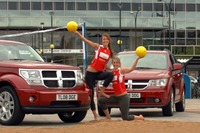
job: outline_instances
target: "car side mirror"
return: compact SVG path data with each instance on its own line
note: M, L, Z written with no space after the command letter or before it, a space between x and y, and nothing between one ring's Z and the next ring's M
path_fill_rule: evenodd
M183 68L182 64L178 63L174 63L173 66L174 70L181 70Z

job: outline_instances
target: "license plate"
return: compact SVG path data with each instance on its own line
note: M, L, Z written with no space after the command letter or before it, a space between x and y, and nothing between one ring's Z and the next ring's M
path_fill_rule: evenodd
M57 94L56 96L56 100L66 101L77 100L78 99L78 95L76 94Z
M128 93L129 97L132 98L141 98L141 94L139 93Z

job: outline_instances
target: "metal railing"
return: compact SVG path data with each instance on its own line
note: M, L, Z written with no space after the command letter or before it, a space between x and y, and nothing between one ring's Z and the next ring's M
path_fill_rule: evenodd
M170 49L173 55L174 54L176 56L185 57L200 56L200 45L169 45L171 46L167 45L148 45L148 50L159 50Z

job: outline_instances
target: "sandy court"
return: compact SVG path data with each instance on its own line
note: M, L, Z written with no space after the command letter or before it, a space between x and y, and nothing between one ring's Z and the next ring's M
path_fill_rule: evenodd
M170 121L159 121L153 120L135 121L131 121L113 120L109 121L102 120L98 121L92 121L84 122L80 123L75 126L71 127L63 127L65 126L59 127L61 126L55 127L30 127L32 126L24 127L19 127L21 126L15 127L0 127L1 132L18 133L53 133L57 132L62 133L79 133L83 132L90 133L122 133L124 132L129 133L133 132L140 133L199 133L200 129L200 122L190 122Z
M41 116L36 117L36 121L33 121L34 116L33 118L32 116L30 120L26 118L26 122L21 125L17 126L0 126L0 130L2 133L4 132L15 133L57 133L55 132L62 133L80 133L84 132L89 133L129 133L133 132L138 133L199 133L200 131L200 99L192 99L190 100L186 100L186 108L185 112L188 112L184 115L183 113L183 117L187 117L185 115L188 115L189 113L190 117L185 119L181 118L180 114L178 113L173 117L172 115L172 118L168 117L157 117L153 118L147 116L145 120L143 121L122 121L120 116L114 117L109 121L102 118L98 121L93 121L92 119L92 115L90 115L91 111L89 111L89 115L87 116L85 120L72 126L66 126L70 124L65 124L61 122L57 118L55 123L48 123L44 124L38 122L39 117L41 117L41 119L46 118ZM51 120L46 119L49 121Z

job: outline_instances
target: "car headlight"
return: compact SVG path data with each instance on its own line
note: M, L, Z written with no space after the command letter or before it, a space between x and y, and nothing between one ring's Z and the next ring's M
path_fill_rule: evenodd
M81 71L82 70L76 72L77 81L77 84L82 85L83 83L83 76Z
M19 71L20 76L27 81L28 84L33 85L41 85L42 83L40 71L36 70L21 69Z
M167 79L160 79L156 80L150 80L149 82L149 86L158 86L156 87L162 86L166 86L167 84Z

